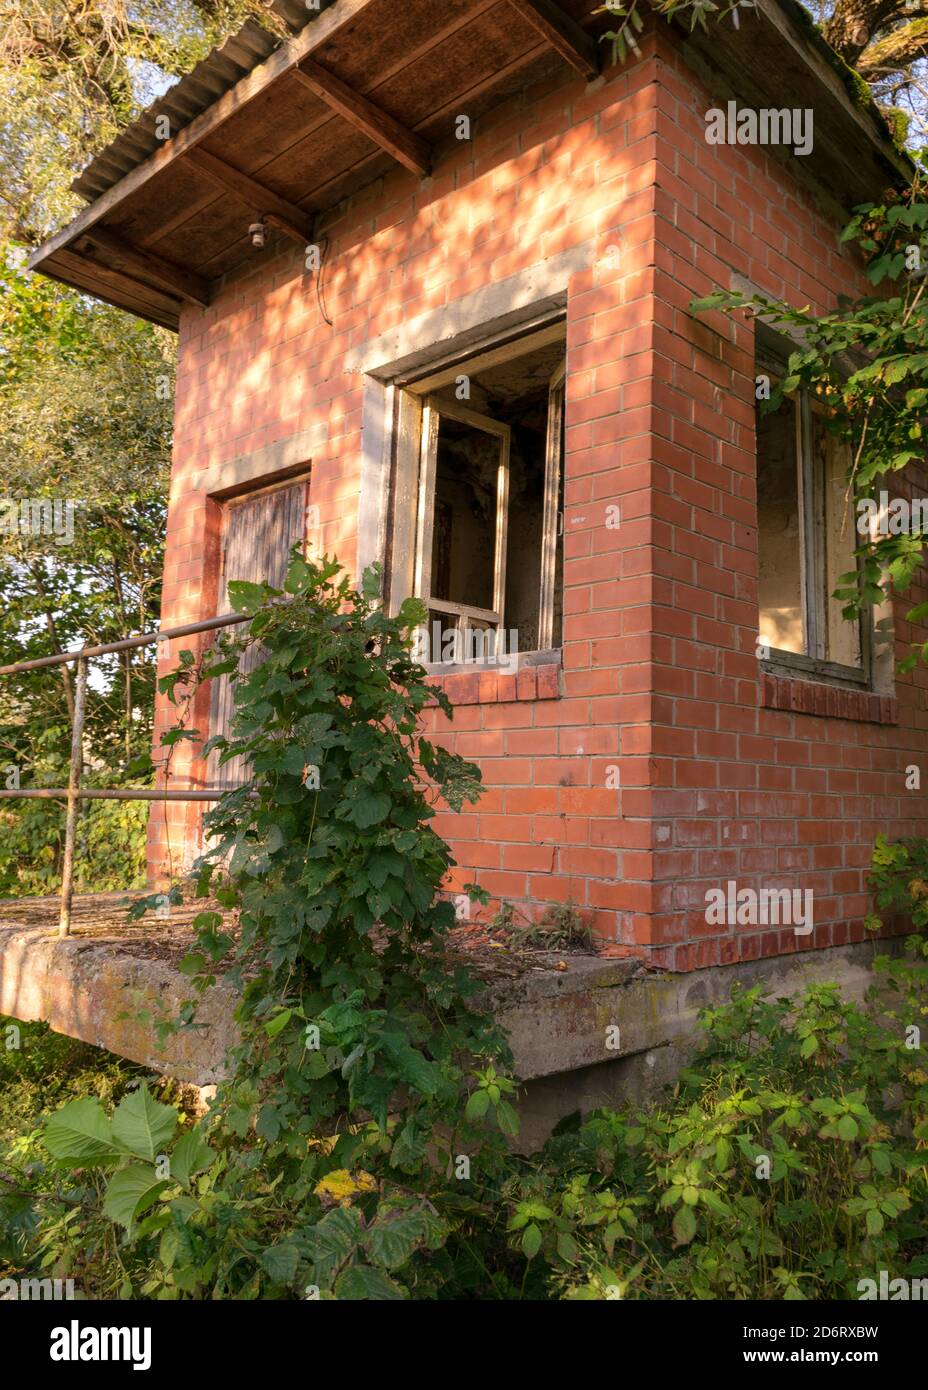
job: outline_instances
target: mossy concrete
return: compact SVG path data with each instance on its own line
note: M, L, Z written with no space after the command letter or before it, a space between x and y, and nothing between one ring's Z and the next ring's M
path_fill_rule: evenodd
M61 939L43 927L4 927L0 929L0 1012L25 1022L46 1021L53 1030L71 1036L196 1085L210 1085L222 1078L222 1059L235 1040L234 996L229 986L220 983L203 997L198 1014L202 1027L173 1034L160 1044L156 1027L159 1020L177 1020L182 1004L193 995L191 984L172 962L133 952L121 943L77 936Z

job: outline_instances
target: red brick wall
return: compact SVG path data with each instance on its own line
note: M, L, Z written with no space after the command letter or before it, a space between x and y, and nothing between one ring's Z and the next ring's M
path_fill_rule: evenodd
M897 680L898 702L759 674L757 660L757 539L753 327L717 314L696 322L687 314L690 301L741 274L765 293L827 312L840 292L858 293L864 285L836 238L840 223L827 220L779 163L761 148L706 145L703 112L715 104L671 51L662 47L663 66L655 116L658 139L657 268L654 305L656 366L652 408L654 583L652 618L652 879L649 920L623 929L624 941L643 930L656 962L680 970L863 939L867 869L877 833L898 837L927 831L925 795L905 789L905 767L923 760L927 722L924 674ZM733 880L741 887L813 890L815 931L797 938L791 927L721 929L705 921L706 892ZM903 620L910 601L896 604L897 656L913 635Z
M287 243L256 255L255 269L229 283L208 311L186 310L181 327L176 443L163 618L167 626L216 611L219 507L203 497L203 470L323 423L328 442L312 456L311 502L319 508L322 544L351 568L356 561L362 382L344 369L345 353L415 316L585 242L597 248L569 284L563 668L507 678L451 677L457 712L451 729L433 712L435 735L482 765L486 789L478 808L437 820L460 862L452 887L477 877L493 896L537 905L573 899L613 952L653 950L655 961L675 970L859 938L866 862L877 829L912 834L914 811L900 769L917 758L927 717L921 677L899 686L900 724L868 723L762 707L763 687L755 660L757 584L752 335L748 325L690 319L688 302L739 271L764 288L824 307L856 281L836 234L786 172L762 151L706 145L702 112L712 103L664 40L648 42L642 58L588 86L567 76L525 93L478 122L473 139L443 159L427 184L400 170L356 197L331 221L325 285L331 329L321 323L313 280L303 275L298 248ZM812 886L817 894L815 934L706 927L705 891L731 877L748 886ZM197 843L198 807L168 809L174 861L189 859ZM182 744L174 756L174 786L204 785L204 769ZM152 812L151 870L163 874L169 841L162 808ZM605 525L608 505L621 507L621 528ZM606 787L611 767L619 768L620 791Z

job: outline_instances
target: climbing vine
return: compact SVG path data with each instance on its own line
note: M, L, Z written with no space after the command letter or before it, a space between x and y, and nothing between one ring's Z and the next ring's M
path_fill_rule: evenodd
M924 167L906 190L888 191L882 202L858 206L841 239L859 250L875 293L852 300L842 296L835 311L822 315L767 296L720 289L692 303L692 312L741 313L769 324L792 337L795 344L784 375L761 401L762 411L777 410L788 394L804 388L825 405L827 428L849 449L848 502L853 501L859 569L841 576L835 596L844 601L846 618L882 603L890 592L905 593L912 585L923 564L928 518L902 502L887 508L887 478L924 460L928 385L928 189ZM928 642L918 643L902 658L902 670L928 659ZM905 614L908 623L921 624L928 618L928 603L919 602Z
M236 673L244 652L260 644L261 660L235 686L236 709L230 734L208 741L223 763L242 756L250 775L205 818L211 846L195 869L196 892L225 909L197 914L197 945L181 966L200 995L223 973L240 991L237 1019L242 1034L207 1126L211 1141L184 1139L156 1165L175 1128L162 1107L133 1102L156 1131L132 1150L92 1102L50 1125L50 1146L61 1157L77 1128L91 1131L90 1158L113 1166L104 1209L136 1239L161 1233L161 1271L150 1288L172 1296L212 1288L222 1296L266 1296L298 1282L323 1297L399 1297L408 1288L439 1277L436 1259L452 1232L456 1207L479 1200L517 1128L505 1040L475 1001L478 985L448 951L455 910L441 891L453 859L429 823L439 803L458 809L479 796L479 770L421 735L421 712L433 700L450 716L450 705L409 655L415 630L426 618L420 602L409 600L393 618L378 603L379 576L371 571L356 591L332 561L315 565L294 554L284 591L249 583L230 584L230 599L250 620L244 635L224 635L204 661L187 652L160 685L182 714L165 742L202 737L186 723L192 690L202 681ZM196 1001L186 1007L181 1024L196 1026ZM159 1201L173 1180L180 1187L169 1202Z

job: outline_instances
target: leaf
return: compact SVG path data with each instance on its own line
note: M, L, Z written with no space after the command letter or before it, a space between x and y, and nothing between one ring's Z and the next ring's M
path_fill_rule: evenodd
M842 1115L837 1124L837 1130L839 1138L846 1142L850 1142L857 1137L859 1130L856 1120L849 1114Z
M170 1184L168 1180L158 1178L154 1168L146 1164L135 1163L120 1169L111 1177L103 1202L103 1213L113 1221L129 1229L137 1217L155 1203L160 1195Z
M344 1169L332 1171L315 1186L314 1191L315 1195L344 1206L349 1206L353 1197L372 1192L377 1190L377 1180L370 1174L363 1171L352 1173Z
M403 1037L393 1033L384 1033L383 1038L383 1049L397 1068L404 1082L425 1096L434 1096L438 1090L440 1074L438 1066L429 1060Z
M518 1114L514 1107L505 1100L501 1099L497 1104L495 1113L498 1125L502 1133L513 1138L518 1136L520 1129L520 1122Z
M356 1301L401 1301L405 1296L403 1292L383 1271L367 1265L353 1265L343 1272L338 1278L335 1285L335 1294L338 1299Z
M690 1244L696 1233L697 1227L697 1221L692 1207L685 1205L681 1205L676 1214L673 1221L673 1230L676 1246Z
M173 1108L155 1101L144 1083L120 1103L113 1115L112 1130L114 1139L131 1152L152 1161L161 1153L172 1138L178 1122L178 1116Z
M428 1233L427 1224L421 1212L415 1209L406 1209L378 1217L368 1231L367 1246L369 1255L377 1265L392 1270L398 1269L408 1262L419 1243L425 1239Z
M312 1235L314 1264L323 1263L335 1267L343 1263L355 1249L362 1236L362 1221L360 1211L347 1207L337 1207L329 1212L318 1222Z
M521 1243L524 1254L530 1261L539 1251L542 1244L542 1234L538 1225L532 1221L524 1230Z
M568 1232L562 1232L558 1234L556 1243L559 1256L566 1262L571 1263L575 1261L579 1255L579 1249L575 1240Z
M284 1009L268 1022L264 1024L264 1030L269 1039L275 1038L284 1028L291 1019L293 1010L289 1009Z
M691 315L714 310L724 306L736 305L741 301L742 295L727 291L717 291L707 296L692 301L689 307Z
M390 797L386 793L378 792L374 793L365 793L357 798L353 802L350 814L350 818L357 827L361 829L369 828L382 822L388 815L393 804Z
M201 952L192 952L185 955L180 961L177 966L178 971L185 976L193 977L203 972L208 964L206 958Z
M878 1208L872 1207L866 1211L866 1228L869 1235L874 1236L879 1234L884 1229L884 1219Z
M265 1249L259 1255L257 1260L275 1283L285 1285L292 1283L295 1278L301 1257L298 1248L293 1244L283 1242Z
M279 1112L273 1104L268 1103L261 1107L255 1125L255 1132L272 1143L275 1142L281 1131L282 1126Z
M269 597L273 596L278 592L266 585L253 583L245 581L233 581L228 584L228 592L230 601L234 606L236 611L252 613L261 608Z
M45 1129L45 1144L52 1156L60 1161L86 1167L115 1161L124 1156L124 1151L114 1142L111 1124L98 1099L89 1097L70 1102L48 1119Z
M393 1142L390 1161L392 1165L401 1168L414 1166L423 1159L427 1151L427 1138L419 1129L413 1119L408 1119Z
M170 1167L172 1178L186 1187L194 1175L210 1167L217 1157L215 1151L211 1149L203 1136L201 1128L199 1124L183 1135L171 1154Z
M465 1108L465 1117L472 1121L481 1119L486 1115L489 1105L489 1096L486 1088L480 1088L470 1095Z

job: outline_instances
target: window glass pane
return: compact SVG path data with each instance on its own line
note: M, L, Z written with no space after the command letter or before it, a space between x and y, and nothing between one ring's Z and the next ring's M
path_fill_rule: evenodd
M786 400L777 412L757 412L759 588L759 638L771 648L802 654L806 649L802 595L802 538L796 428L797 403Z
M439 427L433 528L431 598L492 611L494 595L494 561L497 520L497 497L501 446L499 437L442 415Z
M510 460L510 522L507 552L505 624L508 630L518 632L518 647L521 652L538 650L539 592L542 546L546 445L547 395L537 399L530 408L523 407L518 416L511 416L513 430Z
M827 660L855 667L862 666L862 657L859 620L846 621L842 615L842 602L832 597L840 577L856 568L854 553L856 534L851 503L846 499L848 462L846 446L829 432L820 413L812 410L813 456L823 482L824 508L824 593L826 648L825 656Z

